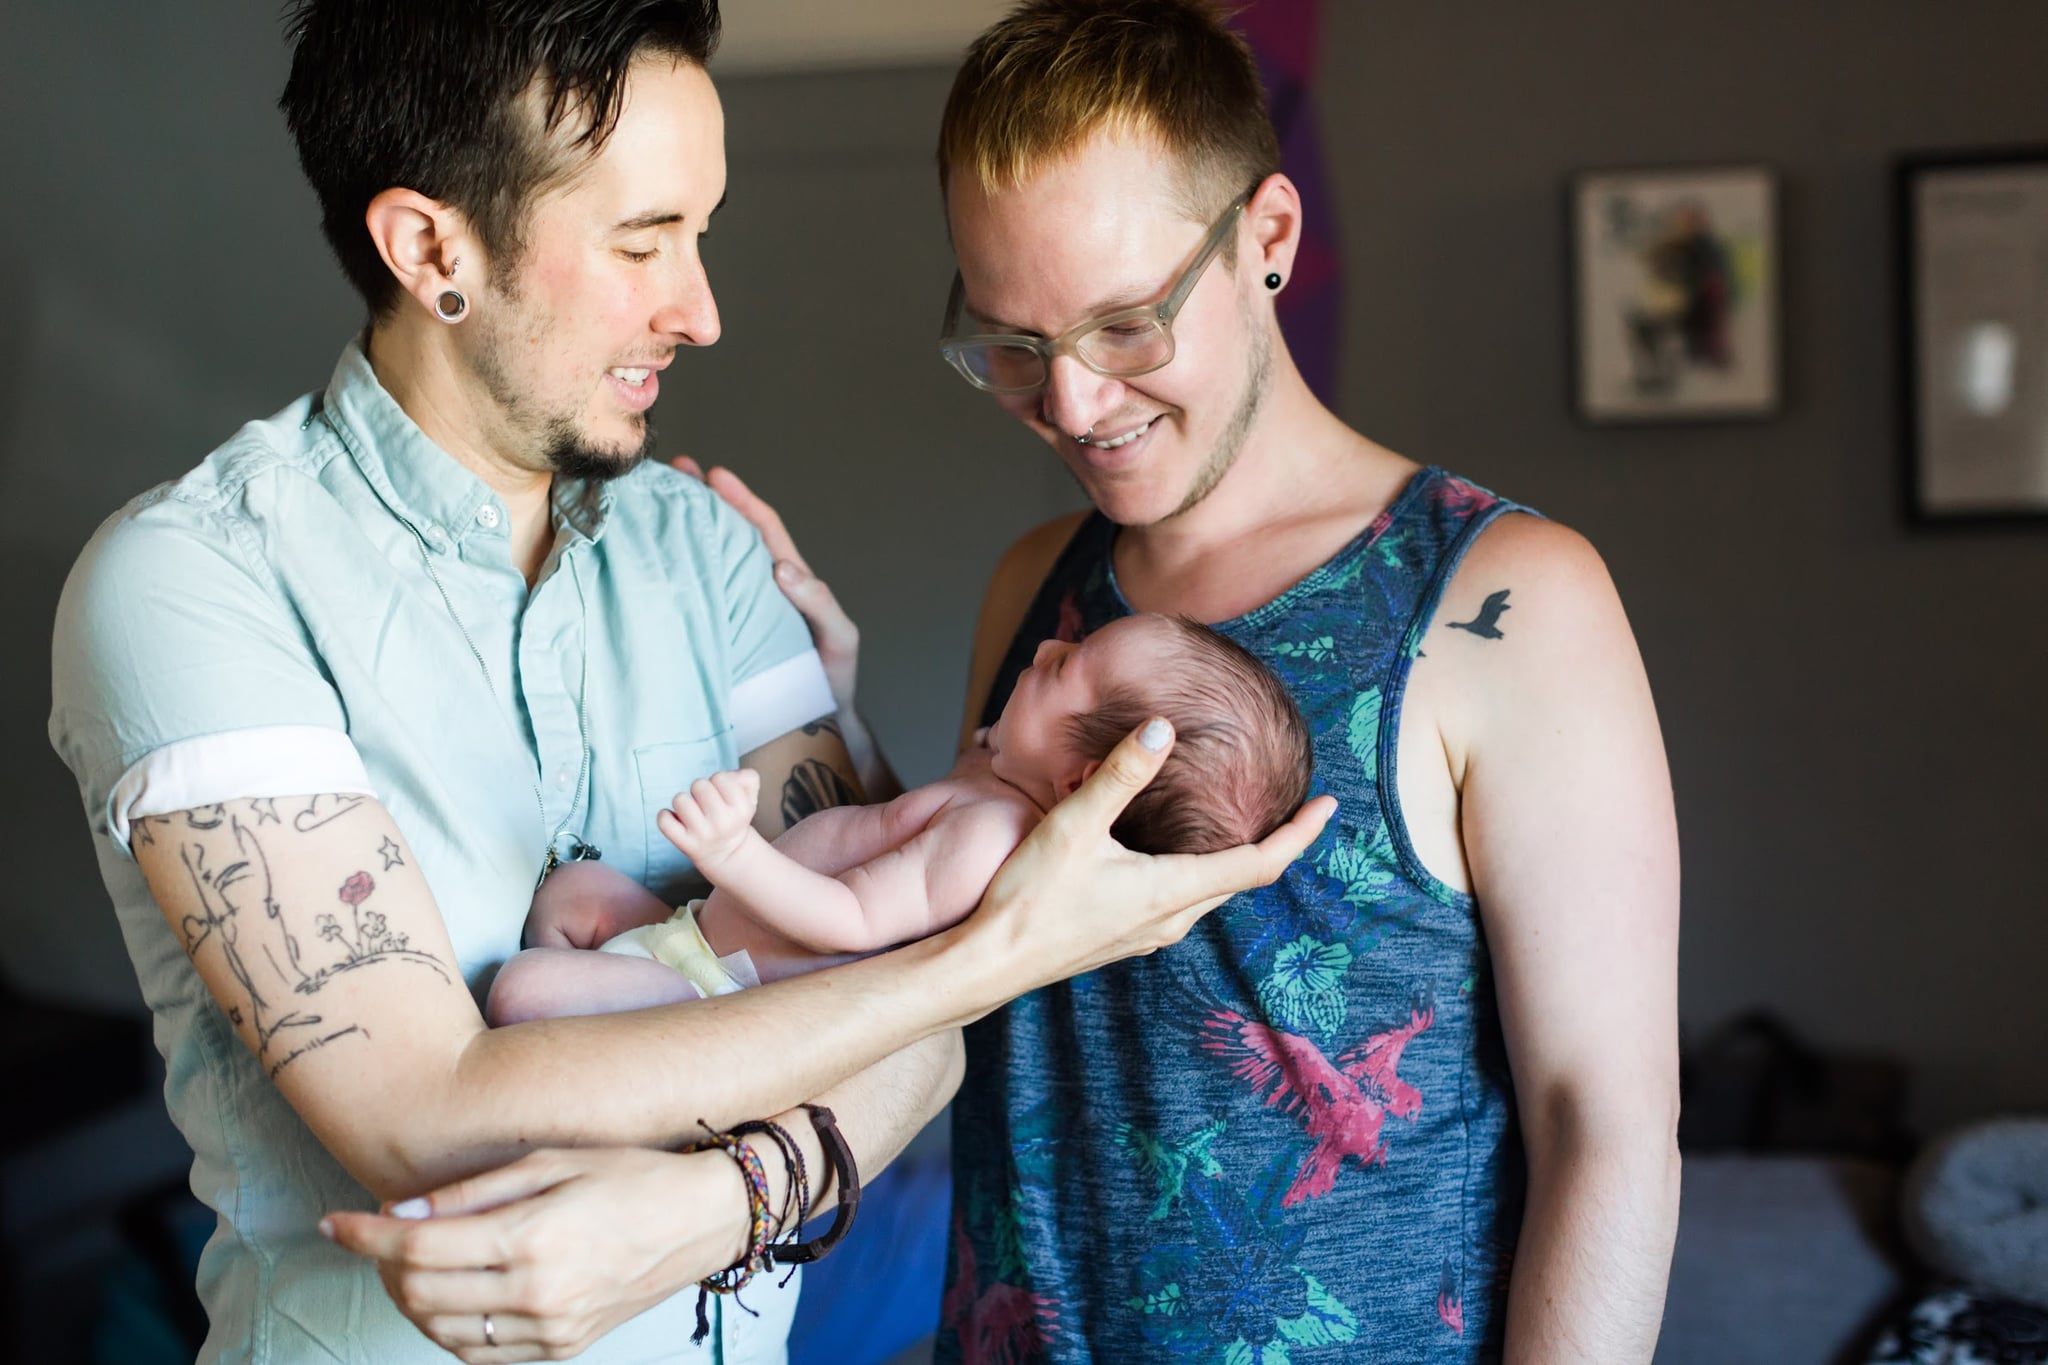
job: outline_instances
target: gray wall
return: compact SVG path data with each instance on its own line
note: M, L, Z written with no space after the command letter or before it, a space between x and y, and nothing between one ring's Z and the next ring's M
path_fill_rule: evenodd
M1695 1027L1766 1002L1822 1041L1896 1049L1912 1060L1924 1119L2048 1105L2047 899L2035 865L2048 818L2048 526L1937 537L1905 529L1898 506L1889 158L1900 149L2048 141L2039 65L2048 48L2048 7L1997 0L1647 5L1618 0L1548 0L1542 5L1329 4L1323 87L1350 283L1343 411L1355 424L1410 456L1454 466L1583 530L1608 558L1642 645L1663 720L1678 800L1684 862L1683 1015ZM1762 162L1781 177L1786 405L1771 422L1644 430L1586 429L1567 403L1563 179L1586 167Z
M2035 3L1727 4L1698 8L1555 0L1542 6L1328 5L1324 110L1350 289L1342 406L1354 424L1410 455L1451 465L1585 530L1608 556L1640 634L1667 728L1686 852L1685 1015L1696 1024L1767 1002L1825 1041L1897 1048L1916 1062L1927 1119L2048 1104L2045 901L2027 869L2047 804L2035 788L2048 745L2035 700L2048 691L2048 530L1910 535L1896 517L1886 157L1904 147L2048 139L2037 77L2048 21ZM98 519L129 495L188 466L241 422L321 383L358 314L324 252L273 104L285 67L269 7L238 1L42 3L13 11L0 57L0 306L0 553L7 579L0 743L11 773L0 807L17 856L0 909L0 963L23 985L123 1005L135 990L99 890L71 784L44 742L49 614L68 562ZM679 363L657 416L671 448L735 464L776 500L868 630L869 709L909 777L938 771L956 723L970 621L986 571L1013 534L1075 502L1044 451L946 373L930 351L949 268L928 157L944 72L727 79L733 193L707 248L727 324L720 346ZM1614 432L1578 426L1565 398L1562 179L1581 166L1762 161L1783 176L1788 404L1765 423Z

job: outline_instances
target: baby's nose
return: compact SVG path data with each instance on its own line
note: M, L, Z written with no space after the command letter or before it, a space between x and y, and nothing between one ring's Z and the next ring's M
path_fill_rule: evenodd
M1061 642L1055 639L1046 639L1040 643L1034 655L1033 662L1034 666L1044 663L1051 653L1055 653L1062 647Z

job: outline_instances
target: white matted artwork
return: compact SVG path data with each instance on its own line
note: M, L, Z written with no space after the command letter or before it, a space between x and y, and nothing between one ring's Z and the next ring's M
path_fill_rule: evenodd
M2029 151L1923 155L1901 161L1898 184L1906 289L1904 363L1910 508L1921 521L2048 516L2048 148Z
M1590 172L1573 179L1571 201L1575 265L1576 403L1581 416L1595 422L1755 418L1779 409L1779 336L1775 186L1771 173L1759 167Z

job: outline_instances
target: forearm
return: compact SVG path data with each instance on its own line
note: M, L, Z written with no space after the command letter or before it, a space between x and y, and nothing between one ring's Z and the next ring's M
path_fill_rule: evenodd
M950 1029L885 1058L814 1099L830 1110L851 1151L862 1185L881 1174L958 1090L968 1057L957 1029ZM736 1165L717 1151L660 1163L647 1184L643 1206L647 1220L669 1220L667 1229L648 1238L672 1248L650 1279L658 1293L668 1294L742 1258L748 1245L748 1199ZM812 1216L829 1216L841 1197L809 1112L790 1108L771 1117L802 1151ZM744 1140L756 1150L768 1179L768 1206L779 1216L788 1206L788 1171L780 1146L765 1134L751 1134Z
M1510 1284L1505 1360L1510 1365L1531 1365L1560 1360L1596 1360L1621 1364L1651 1361L1660 1326L1679 1209L1679 1159L1670 1125L1647 1120L1591 1132L1591 1125L1566 1119L1553 1134L1528 1134L1529 1170L1527 1202Z
M476 1033L438 1083L404 1086L403 1112L362 1113L361 1123L384 1140L347 1142L349 1167L381 1197L404 1197L504 1163L535 1148L590 1145L679 1146L702 1134L699 1120L717 1129L786 1110L820 1096L915 1043L959 1028L1016 991L994 955L964 941L942 961L943 943L936 937L878 957L705 1001L626 1014L546 1020ZM847 1129L893 1155L888 1136L897 1130L880 1112L864 1118L856 1095Z
M904 1049L818 1096L813 1102L830 1108L853 1156L858 1177L863 1184L886 1168L953 1097L964 1074L964 1045L959 1030L948 1030ZM776 1119L802 1146L816 1215L837 1206L842 1190L825 1174L829 1167L808 1112L798 1107ZM781 1172L771 1172L771 1191L779 1197ZM764 1165L774 1165L773 1152L763 1150Z

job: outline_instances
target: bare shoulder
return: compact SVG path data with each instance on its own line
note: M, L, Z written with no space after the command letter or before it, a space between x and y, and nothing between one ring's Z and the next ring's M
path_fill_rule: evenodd
M1618 630L1625 638L1629 631L1607 565L1582 534L1558 523L1527 514L1515 513L1501 517L1480 533L1450 581L1429 627L1424 653L1437 646L1447 657L1509 655L1526 658L1586 644L1589 639Z
M1605 562L1586 538L1567 526L1518 512L1499 519L1479 535L1449 584L1423 639L1412 682L1422 711L1437 720L1455 772L1461 772L1472 747L1506 727L1522 728L1538 720L1630 703L1642 688L1642 668L1633 635Z
M934 786L945 788L945 799L932 816L932 828L944 828L949 838L968 832L990 837L1005 837L1014 843L1043 818L1043 812L1016 788L994 776L985 763L965 770L957 767L953 775Z
M962 748L969 743L1012 637L1020 626L1041 583L1088 514L1085 510L1053 519L1024 534L1001 556L985 591L975 631L960 741Z

